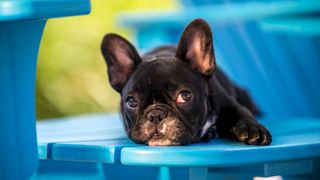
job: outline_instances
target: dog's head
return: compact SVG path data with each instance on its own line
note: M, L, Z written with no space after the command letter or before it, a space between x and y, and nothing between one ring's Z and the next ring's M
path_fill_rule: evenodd
M113 88L121 94L121 110L127 132L130 138L136 142L151 145L176 145L187 144L199 141L202 130L208 115L208 81L215 69L215 61L213 49L212 34L209 26L204 20L198 19L191 22L186 28L181 37L175 54L171 56L154 56L153 60L141 58L132 44L118 35L114 34L108 34L104 37L101 48L108 67L109 82Z

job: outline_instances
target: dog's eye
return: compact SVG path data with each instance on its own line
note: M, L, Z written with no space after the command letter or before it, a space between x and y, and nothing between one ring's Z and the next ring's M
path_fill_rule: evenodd
M182 91L178 96L176 100L177 103L184 103L190 100L191 98L191 93L187 91Z
M127 97L126 101L126 105L130 108L136 108L138 106L138 102L134 97L130 96L128 97Z

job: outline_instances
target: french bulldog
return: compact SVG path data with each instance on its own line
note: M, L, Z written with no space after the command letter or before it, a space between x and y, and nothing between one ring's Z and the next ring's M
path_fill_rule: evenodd
M196 19L186 27L180 39L177 47L171 46L163 46L153 50L141 56L130 42L116 34L105 34L101 46L101 51L106 62L109 81L114 90L120 93L121 97L120 107L127 134L134 142L154 146L184 145L197 142L207 141L217 136L234 139L250 145L270 145L272 137L268 130L255 119L255 115L259 115L259 111L247 92L238 86L232 83L224 73L216 67L216 61L213 49L213 39L211 29L207 22L201 19Z

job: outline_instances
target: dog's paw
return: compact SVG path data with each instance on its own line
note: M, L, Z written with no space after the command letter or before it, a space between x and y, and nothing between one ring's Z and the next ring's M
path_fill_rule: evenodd
M253 123L249 121L239 121L231 130L232 133L235 134L238 139L242 142L252 145L267 145L271 144L272 141L272 137L268 130L263 126L262 125L257 123Z

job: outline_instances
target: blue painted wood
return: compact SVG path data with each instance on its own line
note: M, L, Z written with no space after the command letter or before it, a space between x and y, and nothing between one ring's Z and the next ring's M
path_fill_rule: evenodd
M158 180L169 180L171 179L170 168L168 167L160 167L159 172L160 170Z
M269 129L273 135L273 142L271 146L250 146L222 139L216 139L209 142L211 143L199 143L188 146L166 147L141 147L123 148L121 152L121 161L123 164L134 165L157 166L204 166L215 167L240 166L257 163L261 163L283 161L288 161L298 159L311 158L320 157L320 123L319 119L305 119L277 119L262 121Z
M314 172L313 164L315 159L320 157L320 120L316 118L270 119L261 119L261 122L268 127L273 135L273 144L270 146L249 146L233 141L222 139L215 139L207 143L199 143L186 146L164 147L152 147L136 144L127 138L124 132L122 121L118 115L99 114L57 119L58 120L45 121L38 123L38 129L48 129L52 126L55 131L60 128L64 130L52 135L58 137L54 142L47 141L47 154L41 156L49 160L85 163L100 163L109 164L108 167L116 170L116 167L130 171L131 168L138 166L142 168L155 167L170 167L170 169L162 168L159 169L159 178L174 178L170 175L171 167L185 167L184 174L185 177L197 177L202 178L219 174L227 174L235 176L265 176L302 174ZM82 132L87 133L87 126L92 130L89 135L82 140L71 134L75 133L77 135ZM101 131L101 127L105 127L105 140L98 140L96 139L102 137L100 133L95 133L94 126L97 126L97 131ZM207 172L200 168L190 168L188 167L210 167ZM64 141L64 137L68 138L71 136L76 140ZM46 131L39 131L38 138L41 138L42 134L46 134ZM38 144L39 152L43 151L43 144ZM62 132L72 128L73 132L69 134ZM116 136L121 130L122 136ZM73 124L79 119L78 124ZM119 128L119 132L113 130Z
M84 142L66 143L54 143L51 150L52 152L52 159L55 160L80 161L78 162L93 162L108 163L113 164L119 161L119 157L121 148L123 147L138 146L128 139L118 139L116 140L96 141L90 142L82 141Z
M12 21L16 20L39 19L45 19L49 18L69 16L86 14L90 12L90 0L12 0L10 1L0 1L0 21Z
M221 24L233 22L239 22L262 18L266 17L284 15L290 15L300 13L307 13L318 12L320 8L320 1L279 1L270 3L265 2L257 2L235 3L211 5L194 7L194 6L189 7L185 7L177 10L157 11L156 10L124 13L120 14L118 18L120 25L131 27L141 28L153 26L157 26L161 25L165 27L171 26L185 26L189 22L194 19L200 17L209 21L210 22L221 23ZM148 16L145 16L147 12Z
M37 124L38 140L39 144L38 147L39 157L42 159L48 159L72 161L93 162L114 163L119 161L119 155L121 147L138 146L128 139L124 129L122 121L117 113L113 114L100 114L76 116L65 118L51 119Z
M45 20L28 22L23 21L17 22L0 22L0 71L0 80L1 84L0 89L0 161L0 179L25 179L31 176L32 172L36 169L37 163L37 152L35 122L34 96L36 59L38 48L45 23Z
M0 1L0 83L0 173L0 179L28 179L36 169L38 162L36 139L34 95L36 64L38 49L46 19L50 17L58 17L88 13L90 8L88 0L33 0L26 0L20 1L14 0L12 1ZM46 157L46 146L42 144L39 152L42 158Z
M253 96L255 100L261 108L264 114L279 117L283 116L283 111L290 108L284 105L286 102L281 101L281 96L283 91L276 90L274 85L278 81L272 81L273 74L278 74L273 71L268 70L269 64L263 64L265 59L270 59L264 44L258 43L264 37L257 32L254 33L256 37L252 37L252 31L248 30L256 27L253 22L248 22L244 24L240 22L238 23L234 23L224 26L217 26L213 23L212 27L218 27L214 29L214 38L218 48L224 56L223 59L217 59L218 66L226 70L230 78L249 91Z
M37 170L30 179L33 180L58 180L65 179L69 180L86 179L104 179L108 180L110 178L105 178L106 176L103 165L98 163L84 163L76 162L56 161L44 160L40 160L39 164L39 168Z
M48 153L48 149L47 146L48 148L48 143L38 143L38 158L42 160L46 159L48 158L48 154L47 151Z
M129 178L134 180L135 179L140 180L159 179L159 175L161 177L162 168L155 167L133 166L127 166L119 164L115 164L85 163L78 162L60 161L45 161L41 160L38 171L33 175L31 179L57 180L62 179L98 179L111 180L115 179L120 180ZM207 170L207 168L174 168L170 167L172 168L165 170L166 177L175 180L188 179L192 180L197 179L201 180L204 179L227 179L225 178L234 179L252 179L252 171L248 171L247 167L229 169L225 172L220 172L222 171L216 168ZM318 179L317 177L310 175L304 174L300 177L303 179ZM291 166L291 169L288 169L292 174L295 169L294 166ZM260 170L255 167L251 165L252 170ZM224 173L224 176L219 173ZM284 178L287 179L293 179L291 178ZM218 174L216 173L218 170Z
M320 17L318 16L313 16L315 17L307 18L296 17L278 18L271 18L261 21L260 24L261 27L264 31L269 32L281 34L287 34L287 33L305 36L319 36L320 34Z
M158 179L158 177L162 172L160 168L156 167L132 166L125 166L121 164L89 163L66 161L41 160L38 171L32 176L31 180L59 180L63 179L74 180L79 179L112 180L128 180L126 179L135 180L149 180ZM175 180L188 179L188 168L170 168L169 172L168 174L171 180Z
M313 168L315 161L316 160L293 160L289 161L282 162L268 163L258 164L239 166L233 167L211 168L208 169L208 173L211 174L226 174L234 176L248 176L255 177L253 176L264 177L277 176L282 175L289 176L305 174L310 174L317 171Z
M191 167L193 168L189 168L189 178L190 180L194 179L201 180L207 180L208 178L208 168L206 167ZM213 179L212 177L211 179ZM217 179L216 177L215 179Z
M37 124L38 140L39 143L44 143L51 142L49 143L62 142L85 141L93 139L97 141L102 140L117 139L122 138L126 136L123 130L123 126L122 121L119 121L119 115L115 113L116 114L105 114L89 115L75 116L66 118L56 119L50 119L46 121ZM107 132L110 135L106 136Z

